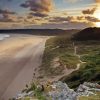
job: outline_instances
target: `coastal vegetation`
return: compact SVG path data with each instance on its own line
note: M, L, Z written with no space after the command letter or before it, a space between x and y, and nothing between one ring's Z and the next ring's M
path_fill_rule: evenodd
M58 75L64 72L62 71L67 68L68 69L74 69L78 66L76 66L79 61L79 58L74 54L74 50L73 41L71 41L69 37L65 36L57 36L59 37L54 37L47 40L45 47L44 56L43 55L43 60L41 68L42 71L46 71L44 73L47 75ZM53 62L57 62L59 63L58 66L52 64ZM53 59L58 58L58 60L56 61Z
M71 74L64 79L63 77L63 80L73 88L77 87L79 85L85 81L88 81L100 83L100 44L99 46L100 42L98 41L84 41L86 42L77 43L78 48L78 52L81 56L80 58L83 62L87 62L83 64L82 64L79 70L76 71Z
M45 75L48 79L48 83L51 76L51 78L53 78L61 75L65 75L55 82L56 81L46 84L42 84L41 86L41 81L39 84L35 84L33 80L33 82L30 86L26 86L26 90L25 88L22 92L27 94L31 92L35 95L32 96L32 99L41 100L53 100L50 98L47 99L48 96L44 94L51 92L52 95L52 91L51 90L55 91L56 94L57 88L54 89L50 87L54 87L53 84L57 84L59 87L59 83L63 89L63 86L66 82L66 86L67 84L69 90L65 92L67 93L70 90L70 92L73 88L73 92L74 90L77 95L78 93L78 89L80 90L85 88L87 90L82 93L85 95L81 95L81 91L79 91L79 100L99 100L100 96L100 92L92 91L92 93L95 95L88 95L88 93L91 93L91 91L88 91L88 85L90 85L89 89L90 88L93 89L93 87L90 87L95 85L96 89L98 90L100 87L96 87L100 85L100 41L95 39L91 39L92 35L87 41L86 39L82 39L82 41L77 38L78 39L73 38L73 36L75 36L80 35L81 32L82 35L84 30L80 32L74 35L65 35L52 37L47 40L45 45L45 49L43 57L42 64L40 67L39 71L41 75L42 76L38 78L40 79L45 77ZM30 100L30 96L26 96L25 99L26 100ZM68 95L67 96L71 97L73 96ZM55 98L55 95L52 96ZM21 100L23 99L19 99L17 100ZM68 100L72 100L74 99L70 99ZM60 93L62 92L61 90ZM81 36L77 36L79 37ZM60 82L62 81L62 83ZM64 84L62 85L60 84ZM68 71L65 71L66 70ZM68 73L69 72L71 73Z
M80 61L80 67L79 69L74 71L70 74L59 79L67 83L71 88L75 88L85 81L95 82L100 83L100 43L99 39L97 40L92 38L95 37L99 37L96 35L100 32L95 30L100 30L100 29L96 28L88 28L84 30L77 33L73 35L59 36L48 39L46 43L45 48L41 70L44 71L44 74L50 76L54 76L58 75L63 74L63 73L66 67L69 70L78 68L77 67L77 65ZM60 59L56 61L60 63L57 67L52 67L55 66L51 63L53 62L55 58L59 58ZM84 35L85 39L79 40L78 37L80 38L84 33ZM87 35L88 32L92 32L91 37L88 37ZM79 57L75 55L75 48L73 47L76 47L76 52ZM84 32L85 30L85 34ZM87 31L88 30L90 31ZM74 37L76 38L73 38ZM87 39L88 38L88 41Z

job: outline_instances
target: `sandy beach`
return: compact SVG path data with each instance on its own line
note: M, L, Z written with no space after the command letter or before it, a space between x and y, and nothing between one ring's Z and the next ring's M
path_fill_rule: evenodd
M48 37L39 36L25 35L14 35L2 41L0 41L0 100L7 100L12 97L16 96L29 82L31 82L33 75L34 71L35 73L36 71L41 64L43 52L44 50L45 42L47 38Z

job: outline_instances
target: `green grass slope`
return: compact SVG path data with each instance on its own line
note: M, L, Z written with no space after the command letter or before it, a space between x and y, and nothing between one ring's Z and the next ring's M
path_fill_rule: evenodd
M76 44L78 48L77 47L78 51L77 49L78 53L82 56L81 57L80 59L84 62L87 62L83 64L82 64L79 70L78 70L74 72L70 75L66 77L65 77L61 79L71 86L73 88L77 87L79 85L85 81L94 82L100 83L100 44L99 46L100 42L98 41L85 41L83 42L77 42Z
M69 38L68 36L59 36L61 37L57 36L59 37L54 37L47 40L44 53L43 60L41 68L42 71L44 71L45 75L51 76L58 75L62 74L65 66L67 68L70 69L74 69L76 68L76 64L79 62L79 58L78 57L74 55L74 50L73 43ZM53 67L52 64L54 58L57 58L58 56L59 60L60 66L56 68Z
M75 88L85 81L94 82L100 83L100 41L95 39L90 38L94 36L89 37L86 36L88 31L93 31L92 33L96 35L97 34L99 34L99 31L100 29L94 28L89 28L84 30L80 32L79 32L75 35L72 36L77 36L79 37L84 35L84 37L87 37L79 41L79 39L73 40L71 35L61 36L51 38L47 40L44 53L42 65L40 70L44 72L44 75L50 76L61 75L63 73L64 67L68 68L69 69L74 69L78 66L76 66L81 60L81 62L81 66L80 66L79 70L72 72L70 75L62 77L61 80L67 83L71 88ZM55 68L53 67L52 66L53 59L55 58L58 57L59 59L60 67ZM76 47L77 55L80 55L80 58L76 56L75 57L74 51L75 53L75 48L73 47ZM86 32L86 33L83 32L87 31ZM84 63L82 63L82 62L86 62ZM74 42L74 46L73 44ZM90 36L90 33L89 34ZM81 36L78 36L79 35ZM90 39L87 39L88 38Z

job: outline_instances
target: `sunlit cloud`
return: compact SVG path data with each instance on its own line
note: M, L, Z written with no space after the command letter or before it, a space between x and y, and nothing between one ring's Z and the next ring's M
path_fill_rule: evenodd
M14 27L12 28L28 27L28 28L32 26L32 28L34 27L43 28L47 28L46 26L47 24L48 28L49 28L56 25L56 27L60 28L68 26L68 27L72 25L74 27L79 25L82 27L86 27L94 25L95 23L99 23L100 19L100 0L94 0L94 2L91 0L21 0L19 3L18 0L1 0L0 5L0 7L3 9L0 9L0 23L2 23L0 26L0 28L7 27L7 28ZM5 3L6 7L5 6L1 6ZM80 25L81 23L82 25L82 26ZM64 26L65 25L67 26Z
M100 0L95 0L96 3L100 3Z
M92 22L100 22L100 19L94 17L86 16L85 19Z
M20 6L24 8L29 8L31 12L32 14L33 12L33 16L42 17L48 16L47 15L53 8L53 1L51 0L26 0L26 2L21 4Z
M49 22L54 23L63 23L70 22L75 19L74 18L73 16L69 16L67 17L54 17L49 19Z
M94 14L94 13L96 10L96 8L91 8L93 9L87 9L82 11L83 14L87 14L90 15Z

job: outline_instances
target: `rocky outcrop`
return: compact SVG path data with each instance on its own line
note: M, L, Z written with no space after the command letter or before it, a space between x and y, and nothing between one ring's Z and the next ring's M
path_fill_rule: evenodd
M78 87L77 92L78 97L79 96L83 96L96 95L93 91L95 91L100 92L100 85L96 83L84 82L84 84L82 84Z
M59 81L60 82L54 82L52 85L52 90L48 92L48 96L51 97L51 100L77 100L77 93L72 89L70 89L66 83L63 83Z
M67 84L60 81L56 81L58 82L53 82L51 85L51 83L46 86L44 86L44 91L40 91L44 93L43 94L46 98L46 100L79 100L77 99L81 96L85 96L96 95L93 91L100 92L100 85L96 83L93 83L85 82L78 87L76 92L75 90L74 92L74 90L69 88ZM19 100L20 99L24 100L25 97L29 97L30 99L31 100L35 100L31 98L35 97L34 96L34 91L31 91L27 93L18 94L18 95L15 100ZM39 90L40 88L42 86L39 86ZM39 100L38 98L37 100Z

